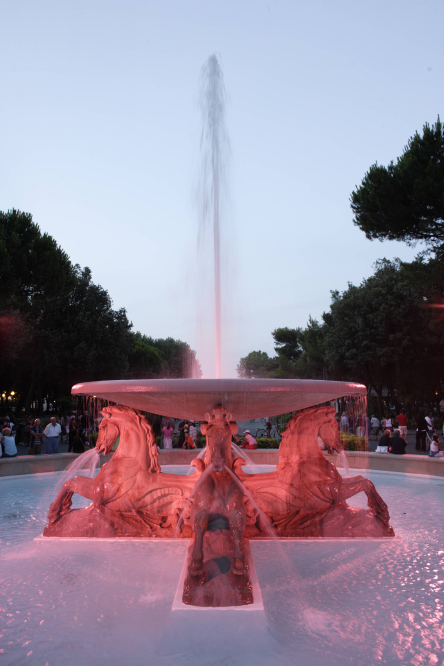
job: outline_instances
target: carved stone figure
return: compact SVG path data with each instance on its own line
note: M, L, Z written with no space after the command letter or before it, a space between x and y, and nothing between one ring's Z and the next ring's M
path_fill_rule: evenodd
M50 507L48 524L43 531L45 536L131 537L172 536L178 518L194 488L196 480L190 476L186 476L161 473L158 461L158 452L152 428L139 412L127 406L113 406L102 409L103 419L99 427L99 434L96 447L99 452L108 454L119 436L120 444L110 460L104 465L95 479L79 476L67 481ZM71 499L74 492L90 500L92 504L86 509L71 510ZM180 536L191 536L191 529L185 525Z
M233 461L231 441L233 435L237 433L237 424L230 421L232 416L219 406L213 410L212 415L206 414L207 422L201 426L201 432L206 435L207 441L205 461L198 459L192 462L202 475L196 486L191 514L191 522L195 535L191 550L188 567L188 574L184 587L183 601L188 604L203 606L239 605L253 603L252 587L243 539L243 534L246 524L245 499L242 487L232 470Z
M282 435L282 440L279 450L279 463L275 472L255 475L243 473L241 461L235 461L234 468L237 475L275 528L280 537L342 537L365 536L372 537L395 536L390 523L387 506L376 490L372 482L362 476L342 478L335 466L328 461L319 448L317 438L319 433L330 452L342 450L333 408L323 406L310 408L298 413L292 417ZM260 517L247 501L248 523L246 534L251 537L261 533ZM362 491L367 495L369 509L365 511L347 506L346 500Z
M140 413L130 407L114 406L103 409L96 450L108 454L119 436L120 442L117 450L94 479L78 476L66 482L51 505L44 536L125 537L172 537L174 532L181 537L193 537L189 550L183 597L183 603L199 606L231 606L252 604L253 598L250 570L244 539L267 535L270 528L280 537L394 537L387 507L371 482L362 476L343 478L319 449L318 436L324 441L330 453L342 450L332 407L314 407L299 412L292 417L283 433L276 472L260 474L244 473L245 460L232 452L232 435L237 432L237 425L221 406L217 406L200 427L207 440L205 460L197 458L192 463L197 472L189 476L161 473L158 461L158 452L152 428ZM362 491L368 496L368 510L349 507L346 500ZM74 492L90 499L92 504L87 509L73 510L70 503Z

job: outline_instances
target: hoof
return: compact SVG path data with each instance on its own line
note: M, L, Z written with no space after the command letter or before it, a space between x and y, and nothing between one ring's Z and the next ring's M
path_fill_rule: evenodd
M205 568L204 570L203 558L195 558L193 557L189 565L188 570L191 577L196 578L202 576L204 573Z
M245 572L245 564L244 560L237 558L235 558L232 563L231 566L231 570L233 574L240 576L244 574Z

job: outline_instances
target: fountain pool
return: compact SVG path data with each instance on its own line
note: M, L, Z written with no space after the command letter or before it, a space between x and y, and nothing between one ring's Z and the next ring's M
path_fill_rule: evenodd
M257 664L316 666L336 664L442 664L444 648L444 479L361 471L372 480L389 505L396 538L383 539L250 541L264 606L264 611L215 609L172 611L188 540L148 539L36 540L45 526L48 505L61 473L1 478L0 516L1 627L0 634L1 663L5 666L28 664L46 666L142 664L235 666ZM351 505L366 507L366 499L362 493L348 500ZM164 468L165 472L186 474L186 467ZM74 507L82 499L74 497Z

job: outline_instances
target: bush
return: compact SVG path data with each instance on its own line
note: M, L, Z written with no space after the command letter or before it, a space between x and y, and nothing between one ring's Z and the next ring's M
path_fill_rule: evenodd
M367 451L367 445L365 437L358 436L353 434L349 433L340 432L339 434L342 446L345 450L354 451Z
M262 437L257 439L258 447L258 448L273 449L279 449L279 447L281 440L277 439Z

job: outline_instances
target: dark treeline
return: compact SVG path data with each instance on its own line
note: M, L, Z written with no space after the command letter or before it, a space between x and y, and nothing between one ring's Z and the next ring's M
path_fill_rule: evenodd
M12 210L0 215L0 390L7 395L14 390L17 410L29 412L32 403L36 402L40 412L44 396L62 406L70 404L70 389L73 384L86 381L129 378L182 377L199 376L200 368L195 353L187 343L172 338L155 339L133 331L125 309L114 310L108 292L93 282L90 269L71 264L68 256L50 235L42 233L30 214Z
M426 406L438 408L443 396L444 374L444 323L443 310L434 306L444 303L444 264L442 255L425 261L421 258L411 263L378 261L374 274L357 286L351 285L343 292L333 291L330 309L323 314L320 322L310 319L306 328L279 328L272 332L275 343L276 356L270 358L265 352L253 351L239 361L238 370L239 377L270 377L328 379L361 382L376 393L379 414L383 413L383 396L389 396L391 404L399 409L402 403L411 414Z
M397 410L403 403L409 416L426 407L439 409L439 403L443 399L444 365L444 128L439 118L433 126L424 125L422 135L416 133L409 140L401 156L387 167L373 164L350 198L355 224L372 240L396 239L412 246L421 241L427 249L412 263L382 260L377 262L374 274L357 286L350 284L344 292L333 291L330 309L323 314L320 322L310 319L306 328L279 328L272 332L275 343L276 356L270 358L265 352L253 351L239 361L238 374L242 377L266 377L330 379L363 382L375 394L377 411L382 415L384 395Z

